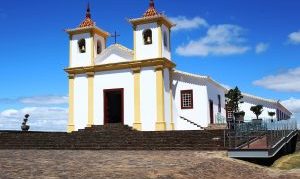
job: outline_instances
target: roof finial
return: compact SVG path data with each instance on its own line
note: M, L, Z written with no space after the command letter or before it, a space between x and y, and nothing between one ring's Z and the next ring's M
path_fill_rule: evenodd
M150 0L150 7L154 8L155 7L154 0Z
M88 3L87 7L86 16L87 18L91 18L90 5L90 3Z
M95 26L95 24L91 18L90 5L90 3L88 3L87 7L85 20L78 26L81 27L88 27Z

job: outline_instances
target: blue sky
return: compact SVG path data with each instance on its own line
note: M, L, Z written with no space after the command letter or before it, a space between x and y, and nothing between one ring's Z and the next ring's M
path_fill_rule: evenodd
M251 0L196 0L185 1L181 0L171 1L155 0L157 10L164 13L178 24L172 35L172 59L177 65L177 69L199 74L208 75L223 84L230 86L239 86L242 91L268 98L281 100L291 110L296 113L300 113L300 25L299 16L300 2L293 0L275 0L271 1ZM23 1L17 0L1 1L0 10L0 21L1 25L0 62L2 68L0 72L0 80L2 84L0 90L0 129L18 129L23 113L33 112L32 118L39 118L37 122L31 124L34 130L65 130L67 111L67 77L63 69L68 66L68 37L63 29L76 27L84 18L87 0L29 0ZM140 17L148 6L148 0L110 1L89 0L91 5L92 17L101 28L109 32L117 31L120 35L118 42L130 48L133 46L131 25L127 22L125 18ZM114 39L108 39L108 46L112 43Z

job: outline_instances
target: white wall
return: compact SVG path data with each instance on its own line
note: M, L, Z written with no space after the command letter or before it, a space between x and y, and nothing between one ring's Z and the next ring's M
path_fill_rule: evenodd
M140 79L141 79L140 83L141 107L141 114L142 130L145 131L154 131L155 129L155 123L157 118L156 113L157 115L156 104L156 75L153 67L148 67L146 68L142 68L141 70L141 74Z
M88 83L87 78L85 74L81 75L76 75L74 81L74 118L75 130L82 129L86 127L87 126L88 118Z
M176 106L176 110L174 112L174 116L175 126L176 130L184 130L188 129L193 130L199 130L199 128L195 126L191 128L192 127L189 123L184 121L184 123L181 121L184 120L179 117L182 116L202 126L203 127L207 127L208 125L208 98L207 89L203 80L201 80L193 78L188 78L184 76L174 73L173 82L173 92L175 97L174 104ZM190 90L192 89L193 91L193 109L181 109L181 90Z
M87 66L91 65L91 46L92 38L91 38L89 33L85 33L83 34L74 35L72 36L71 45L71 54L72 64L70 64L70 67L76 67ZM86 41L86 52L84 53L80 53L79 50L78 45L78 41L81 39L85 39Z
M245 97L241 100L245 102L239 105L240 109L240 110L245 112L245 116L244 120L247 122L249 122L253 119L256 119L256 117L254 113L250 110L251 107L257 105L263 105L263 111L259 118L266 119L270 119L270 117L268 114L268 112L274 112L276 113L276 109L277 109L276 105L269 102L264 101L262 100L250 98L246 96L243 96ZM276 118L276 115L275 114L274 119Z
M94 99L95 97L94 104L94 121L96 125L103 125L104 121L103 92L104 89L109 89L124 88L124 124L126 125L133 126L134 116L134 82L133 75L130 69L126 70L121 70L102 72L98 72L95 74L94 81Z
M170 60L171 60L171 49L170 44L172 43L169 43L171 39L170 38L170 32L168 28L164 25L162 25L162 56ZM166 32L167 36L168 45L166 48L164 45L164 32Z
M208 119L208 123L210 123L210 113L209 104L209 100L212 100L213 102L213 106L214 116L213 114L214 119L214 123L217 123L216 115L219 113L218 110L218 106L219 102L218 99L218 95L222 96L221 97L221 115L225 118L226 118L225 101L225 90L218 87L216 85L209 82L207 82L208 100Z
M171 120L171 105L170 88L170 84L169 71L168 69L164 69L164 102L165 118L167 130L171 130L171 124L170 126Z
M159 32L157 23L152 23L148 24L138 25L136 28L136 59L139 60L155 58L157 58L159 57L158 36L158 32ZM152 31L152 44L148 45L144 45L143 32L146 29L151 29Z
M124 62L129 61L133 59L133 55L125 51L120 49L119 47L115 46L110 46L110 47L106 49L103 53L98 56L97 55L96 61L96 65L106 64L113 63Z

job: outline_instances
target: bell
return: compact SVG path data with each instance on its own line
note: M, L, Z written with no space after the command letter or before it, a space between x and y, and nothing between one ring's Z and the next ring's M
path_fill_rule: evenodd
M151 38L152 37L148 36L147 41L147 43L151 43Z
M85 46L83 45L81 50L84 51L85 51Z

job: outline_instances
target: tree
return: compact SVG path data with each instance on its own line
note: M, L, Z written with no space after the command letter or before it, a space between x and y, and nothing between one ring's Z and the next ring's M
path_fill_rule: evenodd
M274 117L276 113L274 112L268 112L268 115L273 118Z
M275 121L274 120L273 117L274 117L276 113L274 112L270 112L269 110L268 114L271 118L271 122Z
M233 88L235 89L230 89L226 95L225 93L226 101L226 105L229 109L230 107L234 113L240 112L239 109L239 104L243 103L244 102L240 100L243 98L243 97L241 93L241 92L238 87Z
M255 105L257 106L253 106L249 109L256 115L257 119L257 121L260 115L261 115L263 110L263 106L261 105Z

